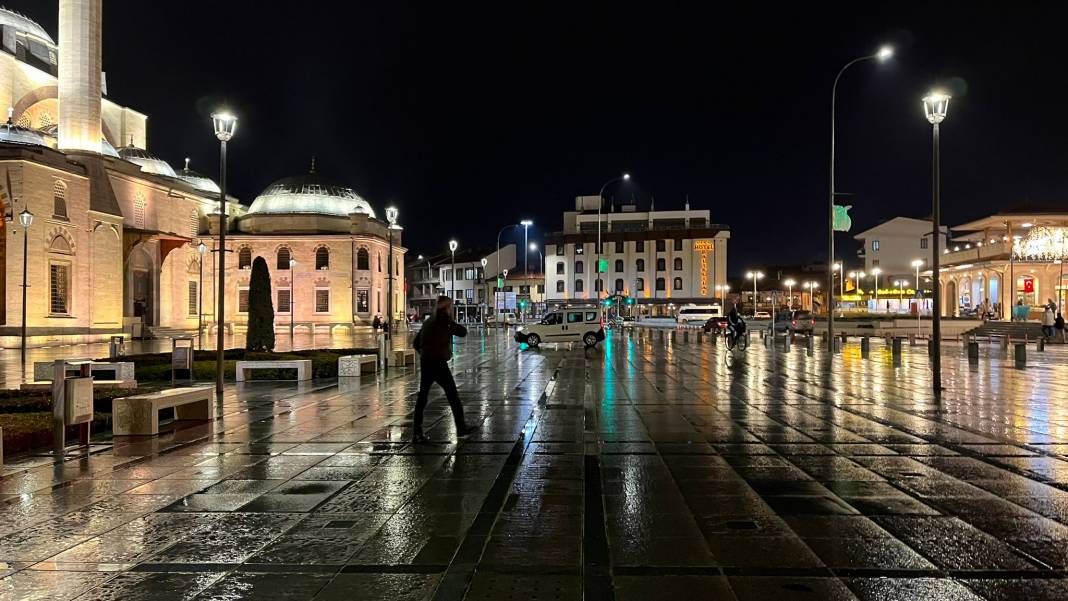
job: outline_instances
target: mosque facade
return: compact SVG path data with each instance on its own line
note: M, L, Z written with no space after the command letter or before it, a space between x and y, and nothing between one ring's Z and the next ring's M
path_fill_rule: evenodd
M102 0L59 0L59 43L31 18L0 8L0 105L9 107L7 123L0 125L0 240L0 347L21 345L24 306L27 346L100 341L115 335L169 335L215 332L218 272L220 188L213 180L185 166L179 170L147 150L147 116L105 97L101 37ZM276 181L247 206L231 196L226 197L226 328L239 334L246 323L248 277L252 260L262 255L270 268L276 328L323 331L368 325L375 315L386 315L391 234L393 247L395 314L402 315L405 302L403 271L404 252L399 228L391 230L367 200L350 188L324 179L313 167L308 173Z

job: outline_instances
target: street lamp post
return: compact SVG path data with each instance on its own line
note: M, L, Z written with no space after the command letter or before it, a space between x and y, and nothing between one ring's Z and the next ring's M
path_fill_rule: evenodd
M623 173L620 177L614 178L604 183L601 188L598 195L597 232L597 244L596 251L595 272L597 281L601 280L600 264L602 247L601 232L601 217L604 198L604 192L609 185L622 181L629 181L631 177L629 173ZM602 282L601 290L603 293L604 287Z
M486 294L483 300L483 308L481 318L483 329L486 325L486 316L485 314L488 310L488 299L489 285L488 280L486 277L485 269L488 263L487 259L483 257L480 262L482 267L482 274L481 274L486 290Z
M915 270L915 284L916 288L915 292L917 301L916 311L917 309L917 334L919 337L922 333L922 322L921 318L922 308L922 300L920 276L919 268L924 264L921 259L912 260L912 265Z
M793 307L793 289L796 284L795 280L791 278L784 281L784 283L788 288L788 304L787 309L792 311Z
M933 363L933 390L936 396L942 391L941 380L940 360L941 326L940 251L940 162L939 125L947 115L950 96L936 92L923 98L925 116L933 128L932 147L932 205L933 237L931 269L932 267L933 303L932 337L933 341L932 355Z
M836 135L836 123L835 114L836 108L837 88L840 79L845 71L854 64L873 59L883 61L892 57L895 51L889 46L883 46L875 54L859 57L845 64L836 75L832 88L831 109L831 138L829 170L830 176L828 215L828 284L829 288L828 319L828 349L833 352L833 345L834 329L833 270L829 267L835 263L834 213L836 196L835 181Z
M219 201L220 205L219 226L219 274L217 323L216 393L221 396L223 390L225 341L224 337L225 319L225 264L226 248L225 244L227 224L226 191L227 161L227 144L234 136L237 125L237 118L228 112L213 113L212 118L215 135L220 142L220 192Z
M874 294L875 306L875 311L879 313L879 277L881 273L881 269L877 267L872 269L871 274L873 276L875 284Z
M450 278L452 282L452 291L451 296L453 301L454 311L454 319L456 318L458 307L456 300L456 289L455 252L458 247L458 242L455 240L450 240L449 247L451 254L451 269Z
M533 225L533 221L529 220L523 220L519 223L524 227L524 275L529 277L528 261L529 257L528 246L528 230L531 225Z
M25 377L26 354L27 344L27 298L28 280L27 276L28 272L28 241L29 231L34 219L34 214L25 208L18 217L23 228L23 250L22 289L21 326L21 340L20 355L23 372L23 377Z
M809 291L810 301L810 311L814 311L814 300L815 290L819 287L819 283L814 281L808 281L803 284L803 287Z
M844 280L845 278L844 267L842 263L834 263L834 269L838 274L839 281L840 287L840 297L844 297ZM840 311L840 315L844 318L844 312Z
M296 280L295 268L297 264L296 260L291 258L289 262L290 278L289 312L291 319L290 327L291 351L295 349L295 302ZM314 331L312 337L314 339Z
M509 224L499 230L497 238L497 264L496 277L500 277L502 270L500 260L501 262L501 235L506 231L512 228L520 227L520 224ZM496 294L495 299L496 301Z
M199 266L198 301L198 345L203 351L203 312L202 308L203 296L203 268L206 255L208 251L208 247L203 242L199 242L197 249L200 257Z
M759 271L748 271L745 277L753 281L753 314L755 317L758 300L757 289L757 282L764 277L764 273Z

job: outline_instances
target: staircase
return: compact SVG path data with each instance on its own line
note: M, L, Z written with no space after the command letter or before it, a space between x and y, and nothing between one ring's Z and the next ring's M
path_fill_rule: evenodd
M975 336L980 339L988 337L1007 337L1013 341L1033 341L1042 337L1041 323L1035 322L1021 322L989 321L976 328L965 333L966 336Z

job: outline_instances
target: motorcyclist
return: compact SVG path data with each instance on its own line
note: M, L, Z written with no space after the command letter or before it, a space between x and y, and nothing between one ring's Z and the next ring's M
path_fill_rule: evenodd
M737 304L734 304L727 315L727 325L731 346L737 343L738 339L745 333L746 328L746 324L741 315Z

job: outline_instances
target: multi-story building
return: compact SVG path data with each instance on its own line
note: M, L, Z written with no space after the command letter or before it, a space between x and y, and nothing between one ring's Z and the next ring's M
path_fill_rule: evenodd
M636 205L624 205L619 212L597 211L602 200L597 196L577 197L574 211L564 212L564 230L545 236L545 281L547 302L551 305L595 300L618 294L634 298L642 314L665 315L670 313L668 305L721 303L726 283L728 226L712 223L709 210L691 210L688 205L682 210L638 211Z
M428 257L420 255L406 265L406 277L410 283L409 296L410 312L422 316L432 312L438 295L453 297L456 302L458 319L471 322L479 321L492 302L492 295L498 270L512 270L515 266L515 244L502 247L500 252L483 249L459 249L454 256L450 252ZM485 269L482 264L484 258L486 262Z
M914 275L913 261L930 255L932 240L932 221L905 217L896 217L857 234L853 237L862 243L862 248L858 250L857 256L865 261L864 272L871 274L876 268L880 271L885 282ZM948 236L948 228L943 228L941 247L945 247Z

